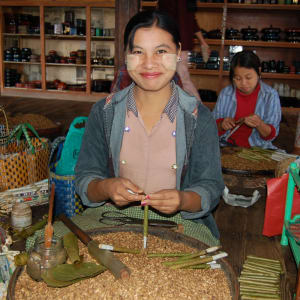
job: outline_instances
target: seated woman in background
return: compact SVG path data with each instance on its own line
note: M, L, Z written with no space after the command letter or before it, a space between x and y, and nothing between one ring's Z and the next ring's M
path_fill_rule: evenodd
M232 84L224 88L220 93L217 102L213 111L213 115L216 120L218 128L221 143L222 145L222 141L238 146L248 148L254 146L271 149L276 149L272 142L279 133L279 127L281 119L281 108L279 96L276 90L261 81L260 76L260 61L258 56L251 51L245 51L236 53L231 60L229 77ZM235 128L237 129L232 133Z
M105 209L125 208L127 214L142 212L141 206L148 205L156 217L172 218L184 226L184 230L193 230L200 225L210 229L215 238L219 239L219 233L211 211L217 206L224 187L221 170L219 145L216 124L209 110L193 97L184 92L173 80L180 54L180 42L178 30L175 21L165 14L157 11L145 11L137 14L129 22L125 29L124 42L126 53L127 70L133 81L129 86L95 104L88 119L76 168L76 188L84 204L91 207L101 206ZM108 201L115 205L103 205ZM199 232L199 240L203 234Z

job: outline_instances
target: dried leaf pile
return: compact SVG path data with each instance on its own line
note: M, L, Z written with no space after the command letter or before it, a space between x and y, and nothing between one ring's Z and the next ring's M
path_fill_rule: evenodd
M15 299L19 300L68 299L104 299L108 300L129 299L147 300L168 299L204 299L202 300L220 299L225 300L232 299L230 292L230 283L223 270L195 270L181 269L171 270L162 263L168 260L172 260L172 258L148 258L146 254L135 254L115 253L123 263L127 265L131 270L131 277L127 280L116 280L110 272L106 271L95 277L74 284L64 288L51 288L42 282L35 282L28 276L26 272L22 273L17 282L15 290ZM122 232L118 233L111 233L103 235L93 236L93 239L105 244L111 244L134 249L139 249L141 246L142 234L127 232ZM148 235L148 252L162 253L177 252L195 252L195 249L184 244L161 239L152 235ZM82 243L79 243L80 250L80 254L84 255L84 261L93 261L88 254L87 249Z
M29 123L37 130L42 129L55 128L58 126L53 121L46 117L42 115L38 114L17 114L14 116L7 115L7 118L9 129L13 129L16 126L23 123ZM0 117L0 124L6 124L5 121L4 117Z

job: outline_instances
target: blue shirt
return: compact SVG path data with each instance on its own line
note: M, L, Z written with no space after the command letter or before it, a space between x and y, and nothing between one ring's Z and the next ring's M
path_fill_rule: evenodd
M261 137L259 132L254 127L249 138L249 142L250 146L257 146L262 148L275 149L277 148L272 144L272 140L274 140L279 133L279 129L281 118L281 108L279 96L276 90L264 83L260 82L261 87L259 92L257 101L255 109L255 114L259 116L264 122L264 123L272 125L276 131L274 138L270 140L266 140ZM220 93L216 104L213 111L213 115L216 120L222 118L230 117L234 118L237 109L236 88L230 85L223 89ZM228 129L220 138L225 137L231 132Z

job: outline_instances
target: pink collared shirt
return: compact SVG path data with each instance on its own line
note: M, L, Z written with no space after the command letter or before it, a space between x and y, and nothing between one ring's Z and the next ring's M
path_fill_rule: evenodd
M120 155L120 177L128 178L135 184L144 190L146 194L158 191L162 189L172 189L176 188L176 118L172 123L166 113L163 113L160 120L152 129L150 134L147 133L141 115L135 116L132 111L127 111L123 138Z

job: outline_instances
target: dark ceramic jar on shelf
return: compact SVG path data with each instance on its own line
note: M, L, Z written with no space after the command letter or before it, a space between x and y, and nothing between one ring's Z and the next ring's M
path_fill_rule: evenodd
M271 41L269 42L275 41L279 41L280 39L280 35L281 29L279 28L274 28L271 24L271 26L267 28L263 28L261 32L263 33L262 38L263 41Z
M243 36L243 40L252 41L256 41L258 40L258 36L257 34L258 30L255 28L251 28L249 25L247 28L243 28L242 27L241 32Z

